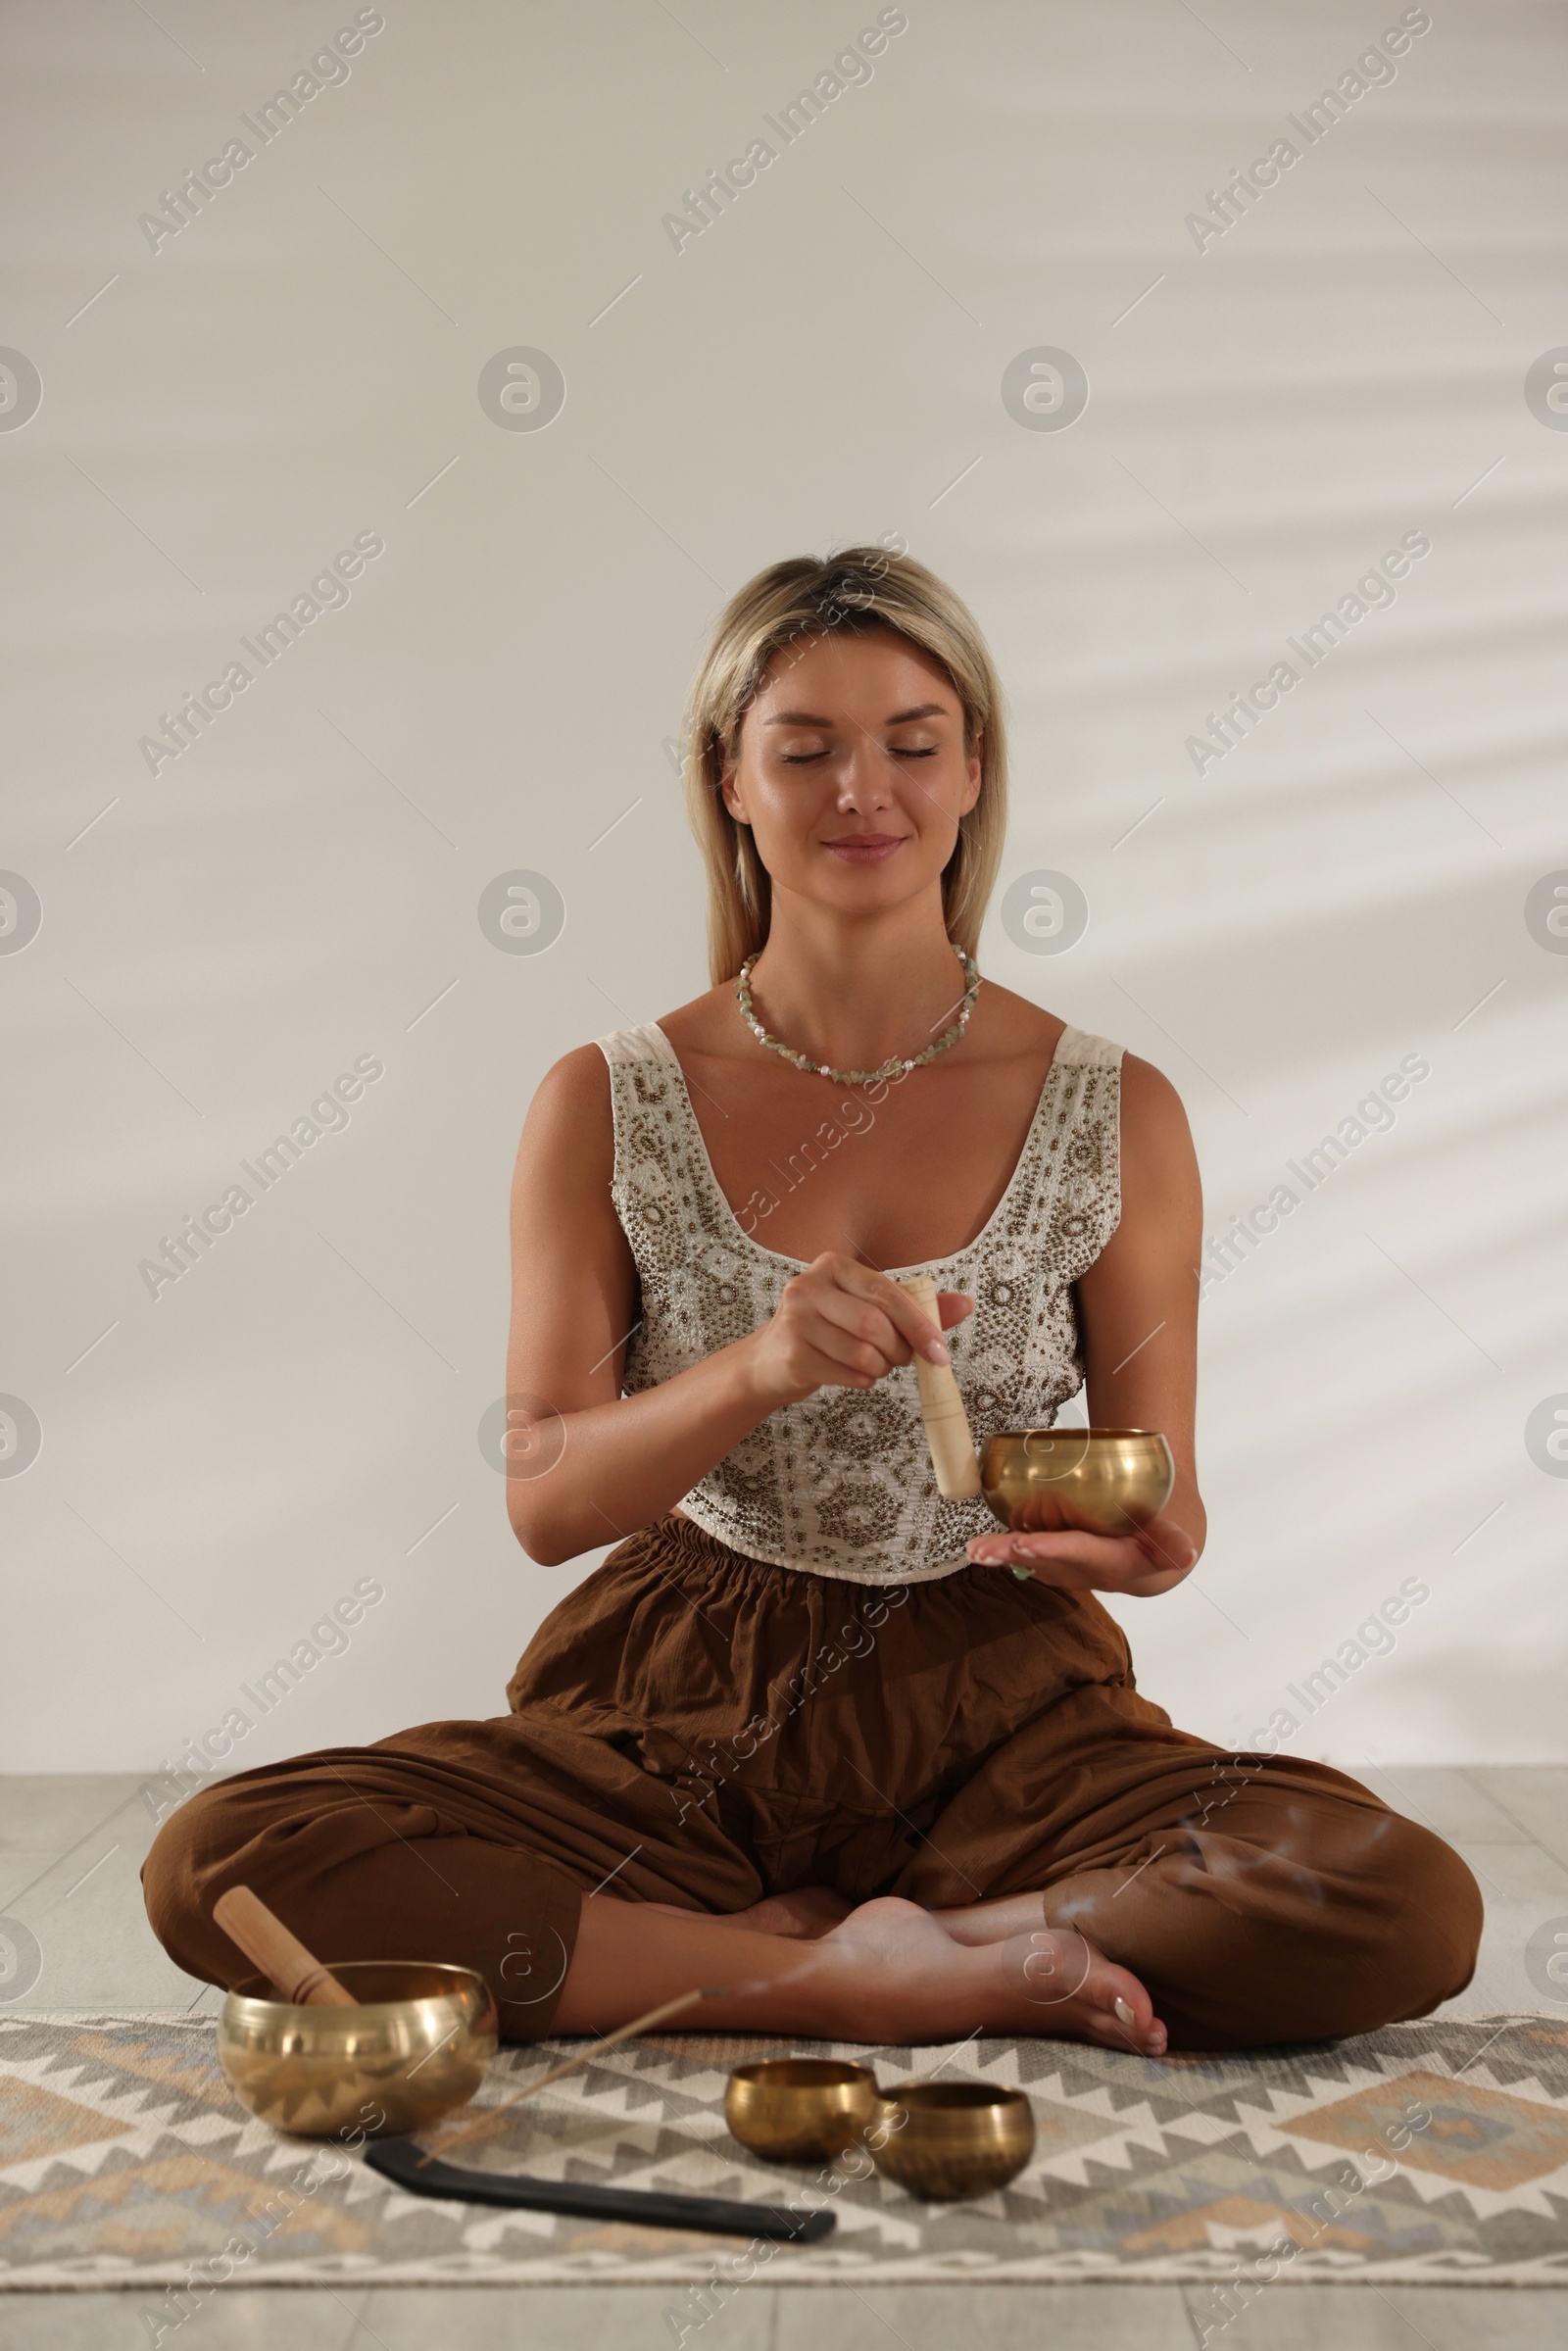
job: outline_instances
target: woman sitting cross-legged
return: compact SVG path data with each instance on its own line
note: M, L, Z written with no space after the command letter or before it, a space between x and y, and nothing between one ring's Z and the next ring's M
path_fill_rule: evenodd
M186 1801L164 1825L143 1871L151 1922L176 1962L218 1984L248 1972L210 1915L216 1894L246 1883L327 1963L379 1956L466 1963L487 1977L508 2037L606 2032L691 1987L716 1987L692 2022L873 2042L959 2040L976 2030L1074 2036L1149 2054L1322 2039L1426 2014L1471 1980L1482 1913L1474 1878L1449 1847L1336 1769L1270 1750L1226 1754L1137 1690L1127 1641L1097 1592L1154 1599L1191 1572L1205 1535L1192 1453L1200 1191L1181 1102L1155 1068L980 976L973 956L1004 842L1005 767L1000 690L983 640L959 600L911 559L866 549L777 563L739 591L720 619L694 692L686 791L708 870L711 989L670 1014L571 1051L547 1073L529 1109L514 1173L509 1513L523 1549L547 1567L616 1546L546 1618L512 1678L506 1715L436 1723L236 1775ZM919 1416L914 1356L945 1359L950 1354L974 1436L1048 1424L1085 1383L1091 1424L1164 1431L1178 1471L1168 1506L1137 1535L999 1533L984 1503L940 1496ZM935 1277L940 1328L897 1282L916 1270Z

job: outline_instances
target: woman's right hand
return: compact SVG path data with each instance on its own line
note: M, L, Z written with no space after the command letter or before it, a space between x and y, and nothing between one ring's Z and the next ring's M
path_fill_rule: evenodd
M747 1352L750 1378L768 1411L804 1399L825 1386L866 1389L897 1365L909 1364L917 1350L934 1361L948 1361L948 1350L937 1328L892 1278L844 1253L828 1250L786 1284L775 1315L740 1344ZM940 1291L936 1300L944 1329L959 1322L974 1309L969 1294Z

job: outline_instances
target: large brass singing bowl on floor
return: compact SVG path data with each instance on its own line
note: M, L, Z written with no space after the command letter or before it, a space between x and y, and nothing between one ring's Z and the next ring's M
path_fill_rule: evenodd
M902 2084L882 2096L881 2125L868 2141L877 2169L915 2195L928 2200L956 2200L982 2195L1005 2184L1023 2169L1034 2149L1036 2134L1032 2106L1025 2092L981 2083L931 2082Z
M498 2035L495 2006L483 1978L466 1968L428 1963L366 1961L331 1964L331 1971L360 2005L349 2007L283 2003L264 1977L250 1977L228 1993L219 2019L218 2045L221 2070L242 2103L259 2118L289 2133L318 2138L361 2130L368 2136L414 2131L472 2098L496 2050Z
M760 2060L738 2067L729 2075L724 2103L725 2120L733 2135L752 2152L770 2161L828 2160L860 2140L879 2116L879 2092L874 2074L868 2068L847 2061L802 2058Z
M1077 1530L1113 1535L1125 1534L1149 1522L1166 1503L1174 1487L1174 1466L1168 1443L1162 1433L1139 1430L1048 1428L996 1433L985 1442L979 1462L984 1498L1003 1526L1015 1533Z

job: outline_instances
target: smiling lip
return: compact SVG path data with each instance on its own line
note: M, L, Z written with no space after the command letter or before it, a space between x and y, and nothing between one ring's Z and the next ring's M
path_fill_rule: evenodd
M875 834L839 837L824 844L831 852L852 862L866 863L881 861L902 846L905 837Z

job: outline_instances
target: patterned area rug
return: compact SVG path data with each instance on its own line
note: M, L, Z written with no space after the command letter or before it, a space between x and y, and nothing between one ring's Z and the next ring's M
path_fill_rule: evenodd
M835 2209L838 2229L817 2246L756 2243L411 2197L339 2148L280 2135L240 2109L218 2069L213 2019L120 2013L0 2018L0 2283L18 2287L131 2287L172 2317L220 2282L669 2281L675 2339L703 2327L752 2276L793 2283L855 2280L1175 2280L1210 2285L1220 2325L1271 2280L1568 2284L1568 2023L1542 2014L1411 2023L1335 2044L1156 2062L1057 2040L974 2040L958 2050L860 2049L713 2035L659 2035L612 2050L466 2146L460 2161L474 2167ZM787 2051L867 2057L885 2086L938 2072L1024 2087L1033 2101L1039 2143L1028 2169L1004 2190L959 2205L924 2205L873 2172L757 2163L730 2138L721 2116L726 2070L746 2057ZM581 2043L501 2050L480 2101L501 2097Z

